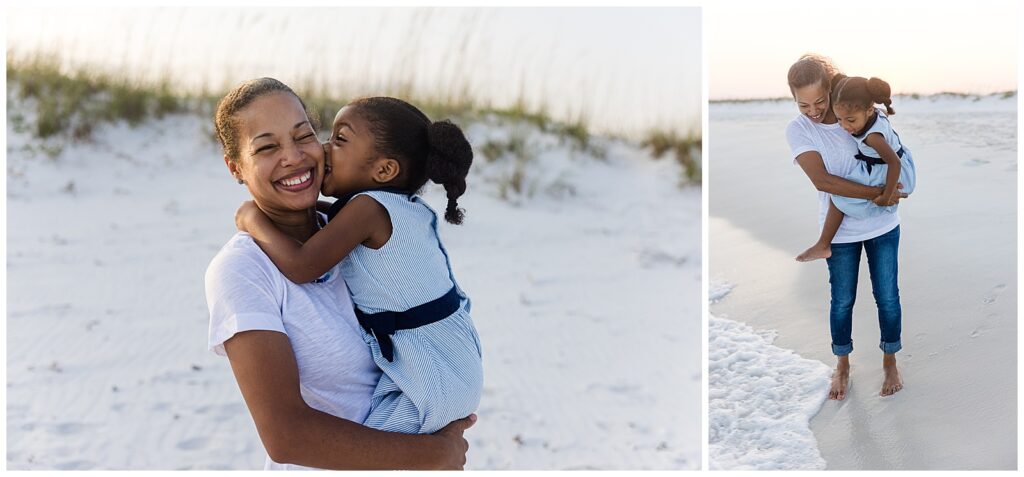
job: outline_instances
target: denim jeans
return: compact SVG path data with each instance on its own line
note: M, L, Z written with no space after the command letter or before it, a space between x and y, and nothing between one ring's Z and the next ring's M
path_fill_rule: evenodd
M900 230L899 225L891 231L877 237L860 242L831 244L832 255L827 261L830 276L831 292L830 321L833 353L838 356L844 356L852 352L852 313L856 297L861 248L865 250L868 260L872 290L878 311L878 320L881 333L880 348L886 354L897 353L901 348L901 308L897 283L898 249Z

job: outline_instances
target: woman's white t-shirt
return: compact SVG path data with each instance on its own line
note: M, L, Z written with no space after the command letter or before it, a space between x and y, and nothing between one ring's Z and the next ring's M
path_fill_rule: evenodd
M786 129L786 135L795 165L797 156L805 152L816 151L821 155L828 174L846 178L859 164L855 156L858 152L857 141L838 124L822 124L814 122L801 113L790 122ZM900 224L898 214L894 212L866 218L844 217L841 225L832 243L849 243L867 240L881 235L890 231ZM819 191L819 225L824 224L830 201L828 193Z
M287 280L247 233L238 233L227 242L210 263L205 276L206 297L210 313L209 348L219 355L226 355L223 343L237 333L252 330L268 330L287 334L298 365L301 396L310 407L358 423L363 422L368 414L372 395L381 375L362 336L347 287L336 266L328 273L329 277L322 283L295 284ZM265 468L270 470L305 469L301 466L273 462L268 455Z

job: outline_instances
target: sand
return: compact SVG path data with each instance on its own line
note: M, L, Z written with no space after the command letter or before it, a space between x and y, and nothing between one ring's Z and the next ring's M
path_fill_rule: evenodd
M50 159L26 131L10 125L7 132L8 214L7 468L12 469L262 469L265 454L227 362L206 349L208 320L202 278L209 260L234 232L233 211L249 195L229 177L212 137L208 118L185 115L150 121L135 129L122 125L100 127L92 142L76 144ZM479 146L488 137L522 136L538 161L525 168L523 193L499 193L515 166L510 158L490 162L478 155L468 194L460 203L467 211L465 226L443 226L441 231L460 282L474 300L474 317L484 348L485 387L477 425L469 431L468 469L679 469L700 467L700 189L678 187L680 167L671 160L656 161L635 146L595 137L608 154L603 159L533 127L493 123L472 127L469 139ZM443 210L444 191L432 187L425 198ZM9 103L9 113L31 117L30 110Z
M878 396L882 380L878 328L865 259L854 317L851 387L845 402L826 401L810 424L828 469L1016 469L1017 448L1016 97L896 99L893 124L915 156L919 180L916 194L901 204L900 286L903 309L903 349L898 356L906 388L890 398ZM822 261L800 264L791 259L818 236L815 191L802 171L791 163L783 130L797 110L790 102L738 104L715 104L710 107L710 278L736 284L730 295L711 307L712 313L778 333L774 344L833 367L835 359L829 349L827 269Z

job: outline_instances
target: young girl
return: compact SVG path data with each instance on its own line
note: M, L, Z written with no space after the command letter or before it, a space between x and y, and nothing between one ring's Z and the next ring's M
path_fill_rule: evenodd
M858 183L875 186L884 186L883 192L873 200L869 200L832 195L829 209L818 242L795 258L803 262L831 257L831 243L842 222L844 214L860 218L893 212L897 206L890 204L898 192L913 193L916 181L915 167L910 151L905 147L887 119L886 112L889 116L895 113L891 105L891 90L889 84L879 78L848 77L839 73L832 78L832 107L839 124L857 140L859 165L845 178ZM884 104L887 111L875 108L875 104Z
M327 154L322 194L339 198L328 211L330 222L302 245L280 232L252 202L244 203L235 217L240 230L248 232L284 275L296 283L327 281L327 272L340 262L340 271L349 288L364 338L383 374L375 390L365 425L383 430L408 433L433 433L454 420L470 415L479 405L482 387L481 351L478 336L469 316L470 300L456 284L446 251L438 238L436 214L416 193L429 179L446 187L448 202L444 218L453 225L462 223L463 213L456 201L466 190L465 179L472 161L472 150L461 130L449 121L432 122L414 106L396 98L374 97L354 101L341 109L334 120L331 139L324 147ZM298 175L278 180L285 189L305 179Z

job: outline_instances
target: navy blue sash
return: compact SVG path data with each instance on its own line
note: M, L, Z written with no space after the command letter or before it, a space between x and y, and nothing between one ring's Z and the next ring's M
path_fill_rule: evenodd
M865 162L868 171L870 174L873 165L885 165L885 161L880 158L876 158L864 155L858 151L854 158ZM904 154L904 148L900 146L900 148L896 153L901 160Z
M869 173L872 171L872 165L886 165L883 159L867 156L861 153L858 147L858 152L855 156L855 158L865 162ZM881 112L876 112L870 120L865 125L861 130L853 134L853 136L859 139L864 137L864 136L881 116ZM902 159L904 152L904 148L901 146L897 153L898 157ZM897 138L900 136L893 131Z
M461 299L454 285L445 295L432 301L417 306L402 312L395 312L387 311L378 313L368 314L355 307L355 313L359 323L367 333L372 334L378 341L382 355L388 362L393 362L394 348L391 337L397 330L413 329L439 321L455 313L459 308Z

